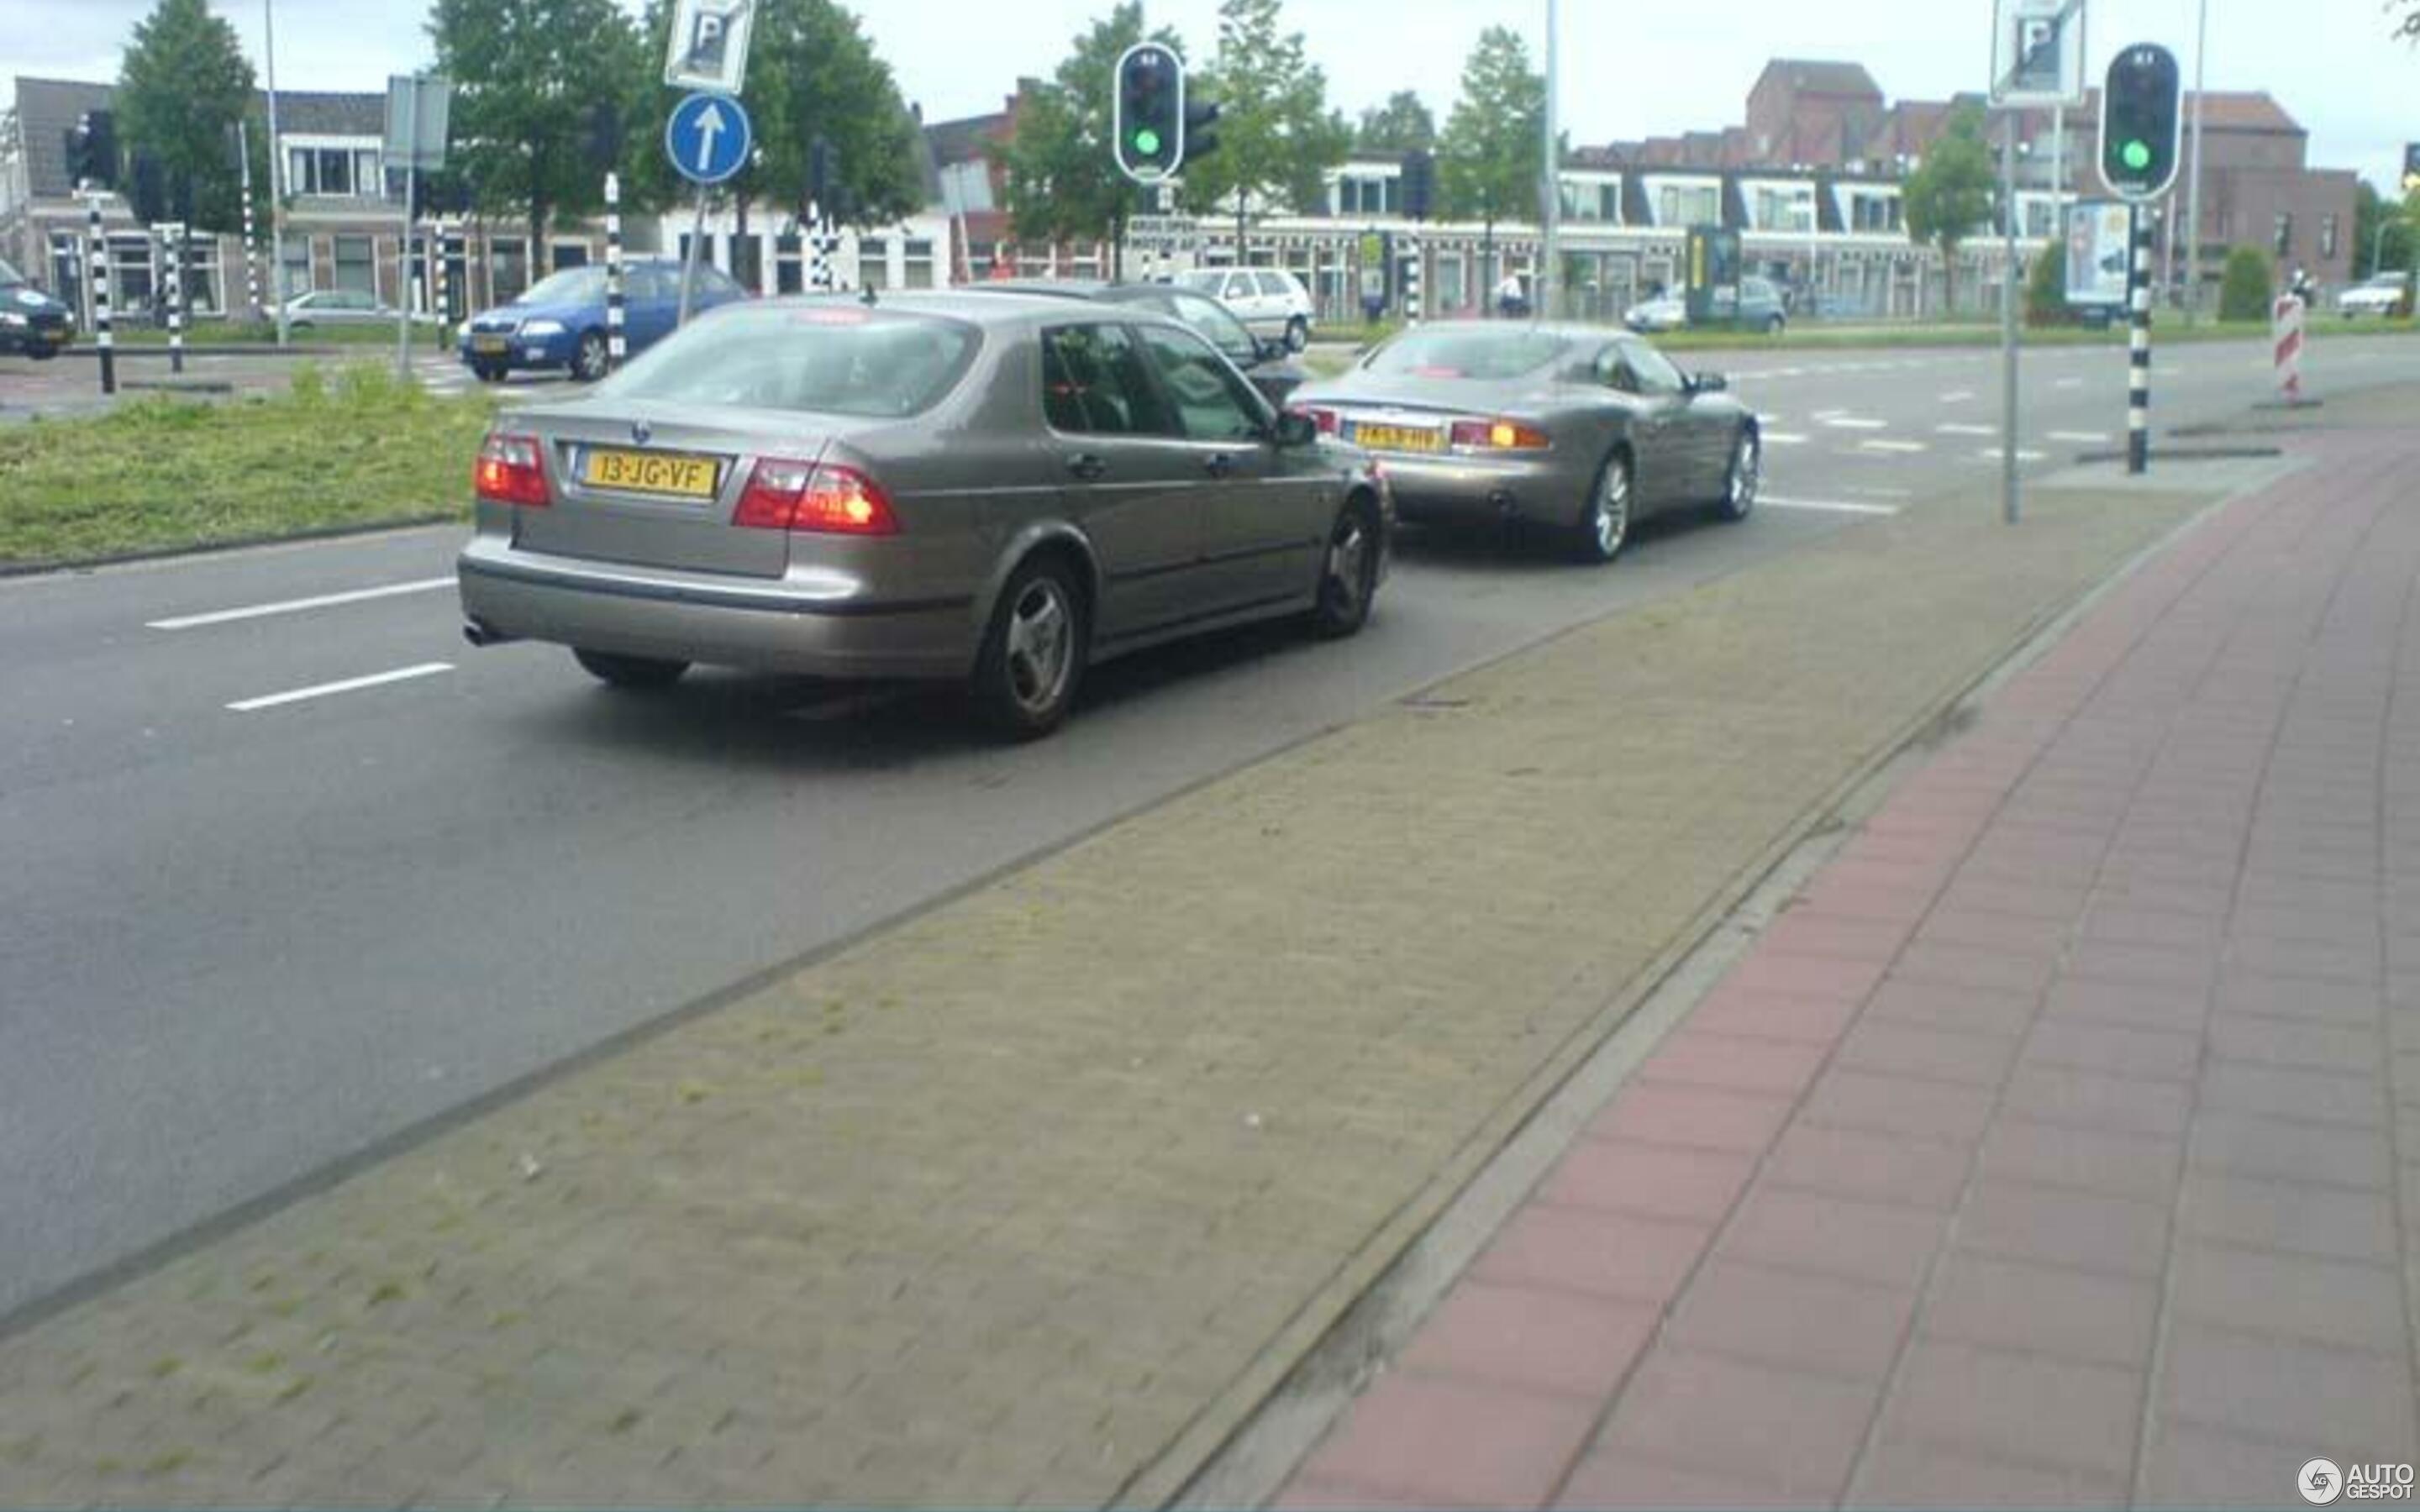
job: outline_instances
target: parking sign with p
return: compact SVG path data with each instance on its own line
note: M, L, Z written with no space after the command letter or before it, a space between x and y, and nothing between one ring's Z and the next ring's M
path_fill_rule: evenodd
M742 90L754 0L679 0L675 8L663 80L669 86L737 96Z

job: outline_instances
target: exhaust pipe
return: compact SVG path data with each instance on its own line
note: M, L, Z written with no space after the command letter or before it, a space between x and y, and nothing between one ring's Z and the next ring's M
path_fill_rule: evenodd
M485 648L509 644L521 638L497 631L480 620L469 619L463 624L462 632L467 642L473 647Z

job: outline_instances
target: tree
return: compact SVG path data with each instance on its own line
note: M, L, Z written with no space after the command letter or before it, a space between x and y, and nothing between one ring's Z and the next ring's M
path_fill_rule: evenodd
M1113 244L1123 239L1125 223L1138 207L1138 190L1116 167L1111 138L1113 78L1117 59L1129 47L1143 41L1141 5L1136 0L1121 0L1109 14L1074 39L1071 54L1059 65L1052 81L1028 93L1021 101L1013 138L994 154L1004 169L1005 196L1019 240L1044 243L1097 239ZM1150 39L1178 49L1176 35L1162 28Z
M1437 133L1434 116L1415 91L1404 90L1391 94L1384 105L1362 112L1357 131L1356 146L1361 151L1375 154L1434 149Z
M2402 14L2395 20L2393 35L2404 40L2420 43L2420 4L2412 0L2388 0L2387 9L2391 12L2400 8Z
M2221 295L2220 318L2224 321L2257 321L2265 323L2271 318L2273 271L2269 257L2256 247L2242 246L2231 252L2225 266Z
M1233 203L1238 262L1242 260L1247 223L1255 202L1281 201L1297 209L1309 209L1325 200L1324 171L1343 161L1352 147L1351 126L1326 106L1326 74L1308 60L1300 32L1280 33L1280 0L1221 0L1218 47L1212 65L1187 91L1215 100L1221 107L1217 153L1182 169L1186 200L1199 209Z
M1984 115L1980 108L1967 104L1953 114L1942 137L1926 152L1919 166L1907 177L1902 193L1906 227L1913 242L1938 250L1943 261L1945 311L1955 314L1955 272L1958 249L1969 236L1987 227L1997 200L1990 151L1984 140Z
M856 15L831 0L756 0L747 76L740 98L754 129L756 147L750 163L723 188L735 204L739 232L746 234L748 206L758 201L796 216L808 208L810 146L818 135L830 144L847 222L862 226L894 220L919 208L923 194L917 129L889 66L877 54ZM689 193L659 144L659 92L643 88L641 152L630 170L644 202L673 203ZM650 0L644 27L646 57L661 57L668 47L672 0Z
M615 0L437 0L428 25L441 70L453 80L449 148L482 211L523 214L532 246L533 276L545 272L548 230L556 213L589 214L602 204L602 173L588 159L589 115L596 101L637 101L645 64L637 28ZM642 147L642 131L625 132L625 162Z
M1463 72L1460 96L1450 112L1439 147L1441 194L1449 218L1482 221L1486 283L1491 288L1497 280L1493 232L1498 220L1530 218L1539 214L1545 91L1544 75L1531 68L1525 39L1509 27L1492 26L1483 31Z
M171 198L170 218L182 213L178 202L190 192L192 222L197 226L220 232L240 225L241 169L232 148L238 122L254 117L254 73L231 24L209 12L203 0L161 0L152 13L136 26L122 61L115 108L119 139L130 153L147 153L158 161ZM256 182L267 183L267 132L256 118L250 128Z
M2412 267L2415 240L2414 226L2406 206L2383 197L2365 179L2357 188L2353 255L2353 275L2365 279L2381 270L2397 270Z

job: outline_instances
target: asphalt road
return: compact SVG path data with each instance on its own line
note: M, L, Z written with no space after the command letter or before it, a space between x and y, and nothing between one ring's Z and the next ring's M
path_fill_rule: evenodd
M1004 748L971 734L951 698L700 673L658 700L609 693L551 647L466 648L449 580L458 531L423 531L0 583L0 1313L480 1094L1470 665L1897 511L1990 483L1998 408L1994 353L1724 354L1739 393L1770 418L1769 505L1745 524L1648 531L1615 568L1594 573L1488 539L1413 538L1362 638L1319 645L1282 628L1174 648L1097 671L1075 723L1047 743ZM2049 468L2123 428L2123 354L2049 352L2028 359L2027 468ZM2162 424L2227 415L2265 394L2265 356L2247 347L2184 347L2162 376ZM2420 377L2420 342L2323 342L2308 364L2313 388Z

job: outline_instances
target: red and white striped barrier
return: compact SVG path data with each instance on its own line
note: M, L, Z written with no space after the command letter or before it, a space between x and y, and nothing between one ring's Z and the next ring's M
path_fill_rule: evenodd
M2301 299L2289 294L2277 298L2273 308L2273 335L2275 365L2280 391L2288 404L2302 403L2301 379L2301 361L2304 344L2305 306Z

